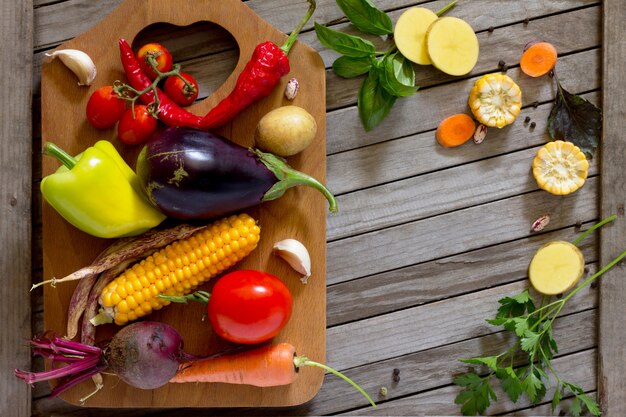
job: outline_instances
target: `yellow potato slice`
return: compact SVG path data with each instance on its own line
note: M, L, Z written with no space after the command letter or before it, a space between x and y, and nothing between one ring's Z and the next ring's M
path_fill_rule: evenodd
M554 241L546 244L539 248L535 254L530 264L528 272L530 281L533 287L539 292L546 295L554 295L561 294L571 289L578 283L584 272L584 259L580 250L574 244L564 241Z
M397 47L401 54L409 60L420 65L430 65L431 63L428 53L426 43L426 33L431 24L438 19L438 15L429 9L414 7L403 12L397 21L394 30L394 40Z
M467 74L473 69L477 62L479 53L479 44L478 39L470 25L463 20L455 17L442 17L433 22L427 31L426 40L429 57L433 65L438 69L450 75L458 76Z

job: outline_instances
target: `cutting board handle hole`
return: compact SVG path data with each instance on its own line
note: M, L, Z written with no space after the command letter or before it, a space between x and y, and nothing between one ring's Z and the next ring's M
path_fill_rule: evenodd
M198 102L209 96L221 86L234 70L239 59L240 50L237 42L231 34L221 26L212 22L201 21L187 26L179 26L168 23L157 23L147 26L138 33L132 42L133 49L136 53L140 47L147 43L154 42L160 43L166 47L172 55L174 63L180 63L182 71L191 74L197 81L199 86Z

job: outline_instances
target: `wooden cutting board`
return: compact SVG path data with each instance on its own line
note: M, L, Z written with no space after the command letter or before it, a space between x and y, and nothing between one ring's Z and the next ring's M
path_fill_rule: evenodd
M211 96L188 109L202 116L233 89L237 77L249 59L255 46L267 39L281 45L286 36L263 20L238 0L128 0L91 30L61 45L57 49L79 49L91 55L99 72L91 87L78 87L74 75L58 60L42 65L42 136L44 141L52 141L72 154L77 154L100 139L111 140L133 169L139 148L124 146L116 138L115 129L100 131L90 127L85 118L85 107L91 93L100 87L125 78L119 58L118 39L124 38L131 42L141 30L154 23L164 22L179 26L187 26L200 21L213 22L232 34L239 46L239 60L233 72ZM258 248L235 268L265 270L280 277L292 291L294 298L293 316L287 326L274 340L291 342L299 353L321 362L325 361L326 216L327 204L321 194L309 188L300 187L289 191L280 199L246 211L258 220L262 231ZM131 388L114 376L106 375L104 388L83 405L93 407L185 407L284 406L300 404L312 398L320 388L324 372L314 368L300 369L297 381L288 386L265 388L219 384L170 384L155 390L142 390ZM305 108L317 119L318 131L314 144L302 153L288 159L291 166L324 181L326 168L325 113L325 72L322 60L313 49L298 42L290 51L291 71L270 96L255 104L218 132L244 146L254 145L253 134L259 119L271 109L292 103ZM43 244L44 278L62 277L88 264L112 241L92 237L70 226L44 201L43 208ZM150 315L149 319L168 323L175 327L185 339L185 351L195 355L203 355L219 350L222 344L212 332L208 323L203 321L204 307L200 305L172 305ZM44 311L45 329L65 334L68 307L75 283L44 287ZM313 275L306 286L302 284L297 273L271 253L272 244L286 238L296 238L306 245L311 254ZM65 393L61 398L74 404L94 389L89 380ZM285 84L293 76L300 81L300 91L294 102L288 102L283 95ZM44 176L53 173L60 164L46 156L42 162ZM107 340L117 329L113 324L98 329L98 340ZM303 16L308 5L303 4Z

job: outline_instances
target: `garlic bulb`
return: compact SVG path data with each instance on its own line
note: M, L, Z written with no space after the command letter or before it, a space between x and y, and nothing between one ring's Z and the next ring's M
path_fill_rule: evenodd
M305 246L297 240L293 239L286 239L275 243L273 247L274 253L283 259L295 270L304 275L301 279L302 283L306 284L308 279L311 275L311 262L309 253Z
M65 49L63 50L58 50L51 53L46 53L44 62L49 62L58 57L78 78L78 85L82 85L89 86L95 78L97 73L95 64L89 56L83 51L72 49Z

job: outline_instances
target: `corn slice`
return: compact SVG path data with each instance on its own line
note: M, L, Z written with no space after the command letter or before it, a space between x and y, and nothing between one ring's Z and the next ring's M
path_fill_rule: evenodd
M588 173L589 164L583 152L571 142L557 140L549 143L540 148L535 157L532 164L532 171L539 187L544 190L556 195L566 195L575 191L583 185L587 177Z
M521 110L522 102L522 96L520 88L511 78L504 74L498 73L485 75L476 81L470 93L468 103L471 110L477 120L481 123L487 126L501 128L514 122Z

